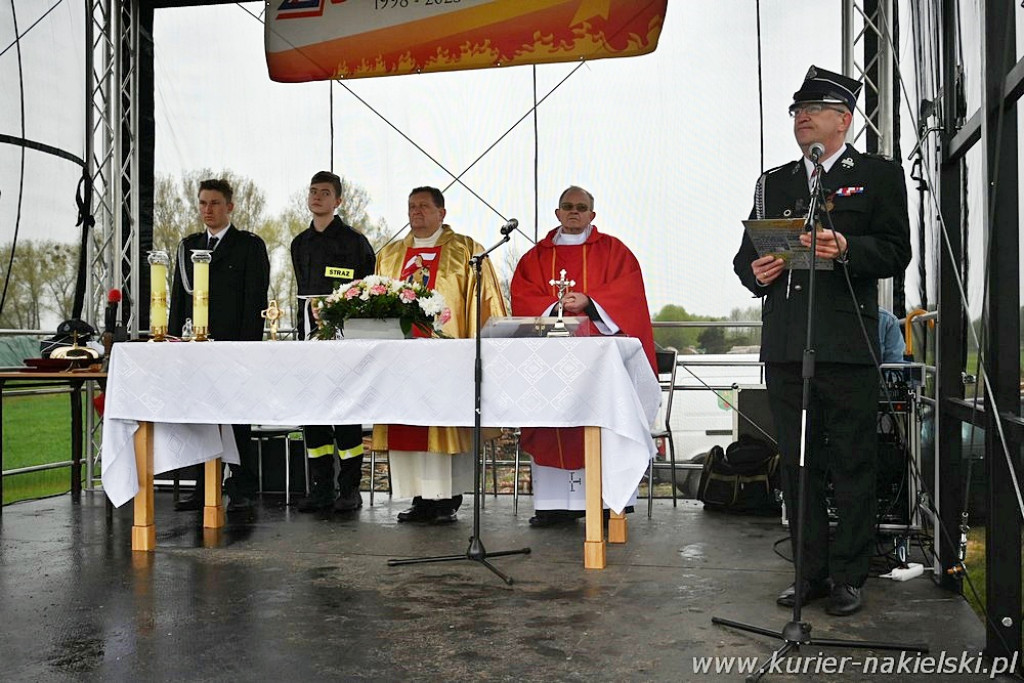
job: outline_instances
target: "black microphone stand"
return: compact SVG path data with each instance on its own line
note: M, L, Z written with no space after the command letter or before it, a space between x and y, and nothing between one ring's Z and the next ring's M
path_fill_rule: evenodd
M473 534L469 540L469 545L465 554L405 559L388 559L388 566L467 560L478 562L487 568L509 585L513 584L513 579L488 562L488 558L531 553L531 548L492 552L486 551L480 536L480 517L482 490L481 470L482 436L481 415L482 393L482 345L481 341L482 295L482 264L489 254L511 239L510 232L503 231L503 239L482 253L472 257L469 262L474 269L476 286L475 345L474 387L475 391L474 446Z
M798 496L796 516L796 536L794 556L794 602L791 620L778 632L765 628L717 617L712 617L712 623L781 640L782 644L764 660L755 672L747 677L746 681L758 681L781 659L793 651L799 652L800 646L839 647L878 650L893 650L928 653L928 645L907 645L885 642L811 638L811 623L801 620L803 575L803 542L806 499L806 453L811 428L809 417L811 386L815 371L815 351L813 345L815 287L817 259L816 254L817 231L814 224L823 192L821 182L825 171L819 160L820 153L812 157L815 167L805 228L811 235L808 291L806 340L802 363L802 379L801 430L798 484Z

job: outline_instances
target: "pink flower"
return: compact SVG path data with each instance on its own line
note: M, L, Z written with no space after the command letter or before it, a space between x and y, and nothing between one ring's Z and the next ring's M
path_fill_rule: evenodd
M416 300L417 296L415 291L410 288L405 288L400 292L399 297L402 302L406 303L410 303Z
M359 288L353 287L345 291L344 295L346 300L350 300L359 297L360 293Z
M450 308L444 308L440 314L439 319L441 324L443 325L450 321L452 316Z
M381 284L371 286L370 291L371 295L378 296L387 294L388 290L388 286Z

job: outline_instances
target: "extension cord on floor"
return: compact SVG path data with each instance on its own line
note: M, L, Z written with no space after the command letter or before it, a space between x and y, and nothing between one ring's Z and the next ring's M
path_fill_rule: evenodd
M915 578L923 574L924 569L921 563L912 562L905 567L901 567L895 568L887 574L883 574L880 578L886 578L901 582Z

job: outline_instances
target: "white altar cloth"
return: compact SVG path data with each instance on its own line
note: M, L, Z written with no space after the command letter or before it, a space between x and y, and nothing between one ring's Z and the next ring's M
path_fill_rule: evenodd
M158 473L232 454L230 429L221 436L218 424L260 424L264 425L392 423L473 427L475 340L416 339L291 342L128 343L115 345L109 366L103 431L102 476L105 493L119 507L139 492L133 438L139 422L154 422L154 473ZM657 413L662 392L638 340L623 337L482 339L483 377L481 422L489 427L592 426L602 427L603 499L610 508L620 512L636 488L655 450L649 431Z

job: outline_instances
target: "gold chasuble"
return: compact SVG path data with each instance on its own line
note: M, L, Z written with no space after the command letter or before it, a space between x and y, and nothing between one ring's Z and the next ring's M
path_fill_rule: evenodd
M410 277L423 278L429 273L429 287L440 292L451 312L451 319L444 325L443 332L453 338L468 338L474 336L476 311L476 280L474 270L468 263L471 257L484 251L483 247L470 237L458 234L445 224L433 249L416 249L411 232L400 242L391 243L381 250L377 257L376 274L398 279L406 271ZM464 428L442 427L428 427L425 450L429 452L452 454L469 452L472 448L471 430ZM491 317L508 315L497 277L489 259L483 262L481 278L482 296L481 326ZM373 435L373 449L378 450L389 449L387 425L375 425ZM417 255L427 255L427 267L410 268L409 263L419 263ZM466 401L472 394L472 387L466 387ZM432 255L439 248L437 256Z

